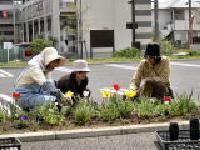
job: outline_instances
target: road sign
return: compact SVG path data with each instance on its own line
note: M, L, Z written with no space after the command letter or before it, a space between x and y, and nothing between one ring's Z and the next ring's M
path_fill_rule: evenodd
M13 43L11 42L5 42L3 43L4 45L4 49L12 49L13 47Z
M133 25L133 23L131 22L127 22L126 25L126 29L135 29L133 28L138 29L138 24Z

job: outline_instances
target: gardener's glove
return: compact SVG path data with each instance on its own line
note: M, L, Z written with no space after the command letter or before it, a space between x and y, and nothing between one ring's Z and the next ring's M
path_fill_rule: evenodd
M90 97L91 92L89 91L91 90L87 89L83 91L83 96L86 97Z

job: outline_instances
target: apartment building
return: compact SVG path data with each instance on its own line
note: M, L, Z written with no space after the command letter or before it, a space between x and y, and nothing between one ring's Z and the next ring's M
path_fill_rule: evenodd
M132 14L131 5L127 3L131 0L82 0L83 2L83 7L84 11L82 15L83 15L83 28L85 29L84 34L84 38L86 41L86 47L90 48L90 40L91 42L90 36L91 30L113 30L114 32L114 38L115 48L116 50L123 49L127 47L131 47L132 39L132 30L130 29L126 29L126 24L127 22L131 22ZM140 45L141 49L144 49L146 44L152 41L151 37L153 31L151 25L151 1L149 0L135 0L135 20L137 25L138 23L138 29L136 29L136 33L135 38L136 38L136 42L139 42L141 46Z
M20 1L18 1L15 3L14 4L12 0L1 0L0 3L0 39L1 47L3 42L15 42L17 43L19 38L17 38L19 35L19 24L17 22L19 14L19 13L15 7Z
M179 46L183 46L188 44L189 26L189 7L188 0L177 0L175 1L167 0L164 2L160 2L159 7L159 19L160 37L163 38L167 37L171 39L174 43L175 45ZM192 14L192 20L191 25L192 23L192 29L193 45L195 48L195 44L200 44L200 20L199 16L200 12L200 6L199 2L192 0L191 6ZM151 26L154 26L154 22L153 9L152 12L152 21L153 25Z
M53 38L57 40L57 47L61 53L67 52L71 52L76 54L80 54L80 41L84 41L84 53L91 50L91 31L103 31L104 33L108 31L112 31L114 43L114 49L117 50L123 49L131 46L132 40L132 29L126 29L126 23L131 21L132 15L131 9L131 5L125 0L24 0L24 4L19 8L20 12L19 16L19 25L20 23L19 33L20 41L29 42L35 39L40 38ZM151 4L150 0L135 0L135 18L138 28L135 35L136 41L140 43L142 49L144 49L146 44L152 41L151 39L153 31L151 25ZM107 52L110 48L112 51L113 47L103 47L105 48L98 47L97 49L102 52ZM102 36L101 38L107 38Z

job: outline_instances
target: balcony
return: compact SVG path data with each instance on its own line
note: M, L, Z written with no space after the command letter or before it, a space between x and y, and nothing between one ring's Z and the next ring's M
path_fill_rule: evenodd
M75 3L70 0L68 1L70 2L66 2L62 0L60 0L60 11L63 12L75 12L76 10L76 8Z

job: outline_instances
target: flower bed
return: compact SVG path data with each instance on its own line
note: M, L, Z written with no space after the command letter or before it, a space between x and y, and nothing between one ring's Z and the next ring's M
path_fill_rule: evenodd
M13 104L10 107L10 116L4 109L0 110L0 133L6 133L11 132L20 133L26 131L49 130L62 130L80 128L84 128L90 126L101 126L114 125L137 124L141 124L155 122L160 122L165 121L176 118L183 119L187 117L200 115L199 107L192 98L191 95L184 94L175 96L171 102L166 104L162 104L158 101L152 101L152 99L145 97L135 97L136 93L133 91L128 90L120 91L119 87L115 86L114 92L106 89L101 90L103 98L103 104L98 104L92 101L87 98L80 98L78 104L72 107L68 106L61 106L61 109L58 109L57 105L53 102L50 104L38 107L35 111L31 112L27 112L16 108ZM73 94L68 92L66 96L73 96Z

